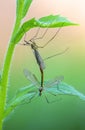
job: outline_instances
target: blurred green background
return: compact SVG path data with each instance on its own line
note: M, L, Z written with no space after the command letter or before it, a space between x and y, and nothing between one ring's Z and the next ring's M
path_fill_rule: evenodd
M82 0L75 0L75 2L70 0L59 1L53 0L55 1L47 0L48 1L42 0L36 0L35 2L34 0L27 16L27 18L36 17L38 18L46 15L53 14L60 14L63 16L65 16L72 21L80 24L79 26L73 27L66 27L61 29L61 30L54 40L48 45L43 49L39 49L39 51L42 57L45 58L49 56L62 51L68 47L69 47L69 50L64 54L53 58L49 60L45 61L46 67L45 72L44 70L45 76L45 80L48 80L54 78L54 77L63 75L64 77L64 82L68 83L70 85L74 86L76 89L85 94L85 68L84 70L85 64L85 16L84 11L85 13L85 6L84 8L85 2ZM14 113L13 113L5 120L4 125L4 130L39 130L39 129L44 130L48 130L46 129L53 130L85 130L85 102L81 100L77 97L71 96L57 96L56 98L56 102L51 104L47 103L45 98L44 95L35 100L28 104L22 105L17 108ZM32 51L29 47L17 45L15 51L15 52L12 63L9 79L8 99L10 100L19 88L27 85L30 83L25 77L23 73L23 69L26 68L36 75L39 80L40 80L40 74L38 66L33 55ZM0 41L1 39L0 48L0 68L2 67L3 63L4 56L9 38L11 33L14 21L15 13L15 1L8 0L7 2L1 1L0 9L1 9L3 13L4 14L0 13L1 19L0 28L2 28L0 32L1 34ZM44 39L36 41L38 45L42 45L47 42L56 31L56 29L49 29L47 33L44 38ZM36 33L37 29L32 29L27 35L26 39L30 39ZM42 28L39 33L40 37L44 31ZM49 94L48 99L50 100L50 96ZM22 41L20 42L23 42L23 38ZM5 21L7 22L2 22Z

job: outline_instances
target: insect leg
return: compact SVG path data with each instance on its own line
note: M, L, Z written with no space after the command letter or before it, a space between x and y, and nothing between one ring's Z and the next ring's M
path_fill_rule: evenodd
M44 37L48 30L48 28L47 28L41 37L34 38L34 40L40 39L44 39L42 38Z
M62 25L56 32L49 41L48 41L42 46L38 46L38 48L43 48L49 44L56 36L60 31L63 26L64 23L62 23Z
M66 51L70 48L66 48L65 50L59 53L57 53L44 59L45 60L47 60L56 56L64 54L66 52L68 52Z
M44 91L44 94L46 101L48 104L58 102L56 101L61 101L63 99L61 98L53 100L50 101ZM56 97L57 96L59 95L52 94L54 93L48 93Z

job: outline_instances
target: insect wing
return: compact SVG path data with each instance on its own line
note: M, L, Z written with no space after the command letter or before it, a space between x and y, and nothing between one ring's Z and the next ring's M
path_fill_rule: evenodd
M29 71L30 70L24 69L24 74L27 79L31 81L33 85L36 85L36 83L39 87L39 82L36 76Z
M51 87L60 83L64 78L63 76L59 76L61 77L57 77L52 80L47 82L45 86L46 87Z
M60 77L55 78L51 81L47 82L46 86L45 84L45 89L44 89L46 92L51 94L55 96L60 93L62 92L59 90L59 85L63 79L65 77L62 76Z

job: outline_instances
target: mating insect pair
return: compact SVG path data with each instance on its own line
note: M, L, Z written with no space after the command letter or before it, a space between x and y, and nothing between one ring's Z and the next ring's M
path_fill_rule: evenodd
M41 96L43 90L44 82L44 73L45 65L43 60L38 51L38 48L43 48L49 44L49 42L51 42L55 37L57 35L61 28L59 28L52 38L46 43L42 46L38 46L35 41L37 39L42 39L45 35L48 29L48 27L42 36L41 37L37 37L40 29L40 27L37 32L33 38L28 41L27 42L24 37L24 43L25 44L20 44L23 45L30 46L33 51L34 55L40 70L41 76L41 80L39 90L39 95ZM64 54L68 49L67 47L65 50L61 52L46 58L47 59L51 58L58 55ZM27 74L26 73L26 69L25 72L26 76ZM24 27L23 30L24 32ZM26 37L26 34L25 35Z
M62 89L62 82L61 81L65 78L63 76L57 77L55 77L55 78L48 81L44 81L43 88L44 89L41 88L40 83L35 75L30 72L29 70L25 69L24 70L24 74L27 80L29 80L32 84L31 85L31 89L30 86L26 86L24 89L26 88L28 92L28 95L31 95L30 98L26 99L24 103L28 103L33 99L35 98L36 99L35 97L43 95L42 94L43 91L43 93L47 102L48 103L52 103L56 101L58 100L55 100L51 99L53 100L48 100L47 95L48 94L54 95L52 96L54 97L55 96L64 94L63 90ZM42 89L42 93L40 90L40 89ZM60 98L59 99L60 101Z

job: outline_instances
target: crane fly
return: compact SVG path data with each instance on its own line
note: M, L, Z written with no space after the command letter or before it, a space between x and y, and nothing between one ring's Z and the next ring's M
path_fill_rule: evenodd
M30 45L31 49L32 49L36 60L40 70L41 76L41 84L40 95L43 89L43 87L44 75L43 70L45 69L45 65L43 60L38 51L38 47L34 41L30 40L29 42L25 40L24 39L25 44L23 45Z
M23 45L30 46L33 51L34 55L40 70L41 76L41 87L39 88L40 96L43 90L44 77L44 73L45 65L43 60L38 50L38 48L45 48L43 47L47 46L47 44L53 40L60 30L62 28L59 28L50 40L42 46L38 46L35 41L37 39L42 39L45 35L48 29L48 27L41 37L37 37L37 36L39 32L40 27L37 32L33 38L28 41L27 42L24 38L24 44L21 45ZM69 49L67 47L65 50L61 52L46 58L45 59L45 60L51 58L55 56L60 55L64 53ZM24 28L23 29L24 31Z
M24 74L27 80L29 80L32 84L32 85L36 87L39 93L38 95L41 96L42 94L42 92L46 92L51 94L52 95L56 96L58 92L59 94L59 91L61 95L62 93L63 92L59 90L59 85L63 79L64 77L63 76L57 77L56 77L50 81L45 82L44 85L44 87L41 92L40 89L41 91L41 87L40 83L35 75L31 73L28 69L24 69ZM35 94L30 100L36 96L37 94L36 92ZM48 99L47 98L45 94L46 101L49 103ZM53 85L54 89L52 87Z

